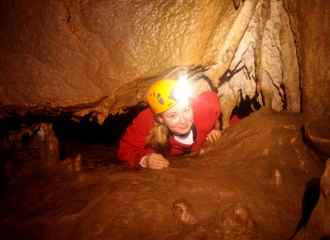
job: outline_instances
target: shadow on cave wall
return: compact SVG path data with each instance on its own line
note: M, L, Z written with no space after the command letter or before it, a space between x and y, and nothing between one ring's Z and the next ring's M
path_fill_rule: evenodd
M261 105L260 105L255 97L251 99L247 95L245 100L244 101L241 95L241 100L238 106L236 106L233 110L230 118L231 118L236 115L239 119L242 119L248 116L253 112L260 109L261 107Z
M314 178L307 183L305 188L305 192L303 198L302 207L303 211L302 216L300 220L296 229L296 233L302 228L306 226L313 210L315 207L317 203L319 198L320 184L321 178Z

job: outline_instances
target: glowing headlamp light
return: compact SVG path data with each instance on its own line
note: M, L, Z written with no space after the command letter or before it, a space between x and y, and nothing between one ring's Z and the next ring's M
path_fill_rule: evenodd
M171 93L171 98L176 101L179 101L186 98L190 95L190 89L189 85L187 81L187 77L185 76L184 76L180 78L177 85L174 87Z

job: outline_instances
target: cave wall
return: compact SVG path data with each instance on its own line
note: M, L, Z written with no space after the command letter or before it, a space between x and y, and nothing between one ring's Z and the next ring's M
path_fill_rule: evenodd
M1 117L9 117L15 115L25 115L31 113L51 115L70 113L81 116L91 113L102 122L108 114L114 114L126 107L132 106L145 100L144 92L139 94L139 88L146 90L152 83L143 84L146 79L162 76L181 66L191 66L201 64L202 60L212 62L219 43L224 40L239 12L231 0L213 1L208 0L196 1L158 1L150 0L138 1L134 0L120 1L77 1L73 0L51 1L16 1L2 0L0 4L0 46L1 56L0 89Z
M290 0L285 0L284 2L289 14L291 26L294 34L297 45L298 58L300 67L301 87L303 93L302 104L302 111L306 120L309 121L320 119L330 120L330 103L329 99L330 87L330 63L329 59L330 53L330 8L329 1L325 0L300 1Z
M326 97L329 87L328 81L330 76L326 59L328 51L329 9L324 1L302 1L255 0L235 1L229 0L135 1L131 0L121 1L66 0L58 1L16 1L2 0L0 4L0 118L31 114L44 115L59 115L66 114L78 117L89 115L98 119L101 125L109 114L124 113L129 107L146 103L145 94L150 85L159 79L166 77L176 78L187 73L194 88L195 95L204 90L217 88L226 126L233 108L248 97L259 102L261 106L278 111L285 109L298 113L301 109L301 93L304 113L306 118L329 117L329 104Z
M324 0L303 1L285 0L285 6L289 13L290 21L297 45L297 52L300 69L300 74L302 94L302 112L305 118L304 131L307 138L317 150L321 160L326 161L330 156L330 103L329 99L330 87L330 65L329 58L330 50L329 46L330 42L330 9L329 2Z
M241 101L245 101L248 98L257 102L262 106L274 110L278 112L285 109L291 112L300 112L301 106L301 92L299 88L299 69L294 38L289 22L289 18L282 1L272 0L260 0L257 5L250 22L240 42L228 69L224 76L220 77L220 86L218 90L218 94L223 115L224 128L229 125L229 119L233 110ZM254 109L253 101L250 108Z

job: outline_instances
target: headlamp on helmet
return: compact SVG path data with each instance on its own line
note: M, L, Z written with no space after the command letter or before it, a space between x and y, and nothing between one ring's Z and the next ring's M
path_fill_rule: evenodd
M189 85L187 81L187 77L185 76L182 76L174 87L171 92L171 96L170 97L177 101L179 101L183 99L186 99L190 94L190 89Z
M177 81L170 79L164 79L158 81L149 88L147 95L147 100L151 109L155 113L153 114L158 114L166 111L171 108L179 101L189 96L190 89L186 79L186 77L181 77L179 81Z

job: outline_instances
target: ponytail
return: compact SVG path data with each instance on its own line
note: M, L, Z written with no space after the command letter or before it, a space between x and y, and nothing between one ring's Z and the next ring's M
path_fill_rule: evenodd
M154 128L151 130L146 138L147 146L153 149L155 152L164 156L168 156L170 153L171 145L170 138L170 134L169 130L164 124L159 121L159 118L162 118L162 113L160 113L154 116Z

